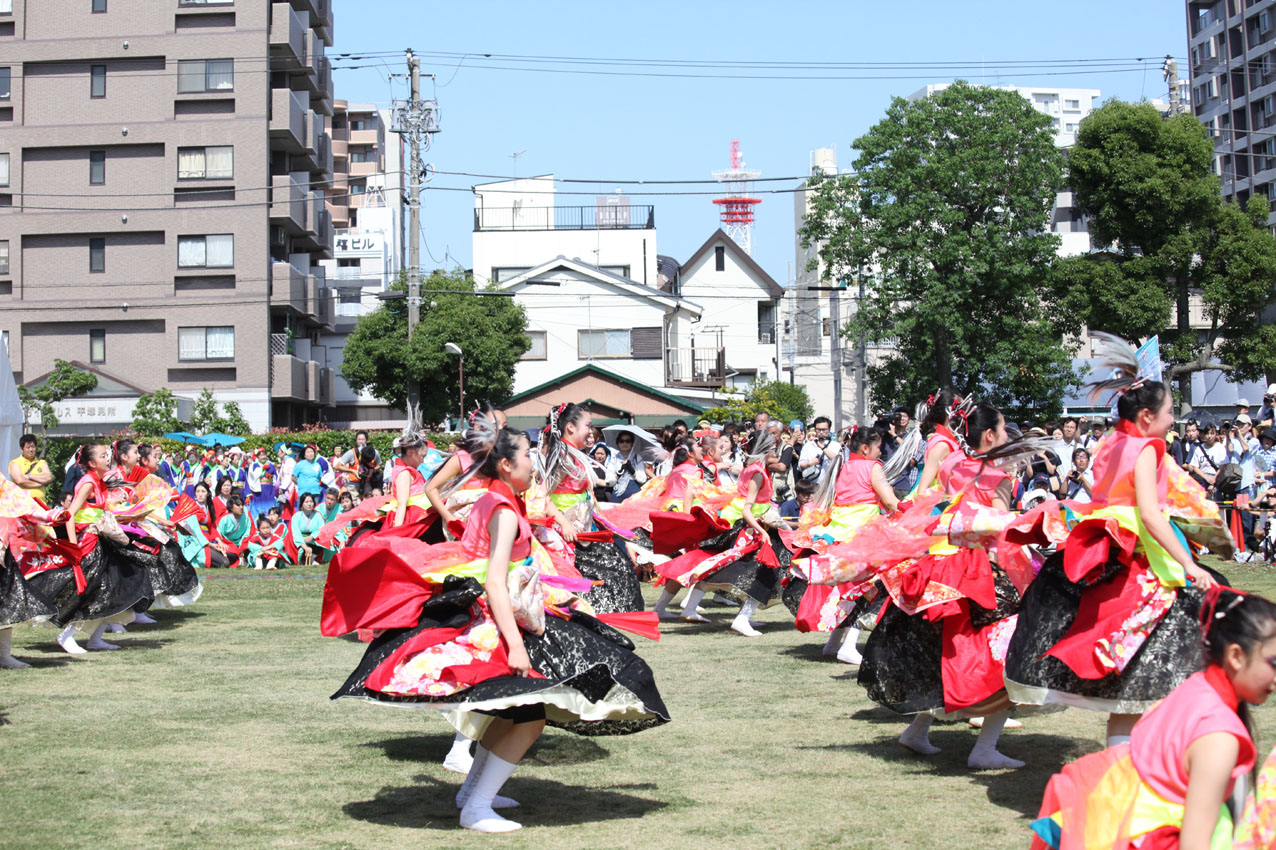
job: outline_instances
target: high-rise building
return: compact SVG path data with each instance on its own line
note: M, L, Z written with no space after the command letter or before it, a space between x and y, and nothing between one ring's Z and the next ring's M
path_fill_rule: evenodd
M68 405L64 431L104 433L128 425L137 395L163 387L189 399L208 387L221 402L237 402L255 430L314 421L333 403L334 375L312 357L321 329L331 324L331 304L318 259L332 256L333 226L323 197L332 172L332 150L323 119L333 110L332 71L324 53L334 37L331 0L253 3L246 0L13 0L0 4L0 323L18 382L38 383L60 357L93 369L114 394L112 403Z
M370 104L347 103L337 99L329 124L334 159L333 184L326 201L336 228L333 259L322 261L329 287L335 292L333 331L320 334L318 359L335 374L335 408L326 418L336 426L358 423L373 425L402 423L402 412L394 410L394 405L365 393L356 393L339 375L346 342L359 317L378 307L378 297L401 273L404 180L401 136L389 132L389 112Z
M1254 193L1276 199L1276 109L1276 0L1188 0L1187 5L1188 58L1192 113L1205 125L1215 144L1215 164L1224 198L1244 204ZM1276 212L1268 222L1276 226Z

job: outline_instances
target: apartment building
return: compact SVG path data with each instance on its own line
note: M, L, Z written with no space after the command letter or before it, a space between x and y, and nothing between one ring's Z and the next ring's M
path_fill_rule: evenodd
M1224 198L1244 204L1253 194L1262 194L1276 202L1276 108L1276 0L1190 0L1186 3L1191 111L1204 124L1215 142L1215 168L1219 175ZM1276 228L1276 212L1268 221Z
M136 395L163 387L191 399L207 386L222 402L237 401L255 430L313 422L333 401L333 374L311 356L332 311L319 259L332 256L333 230L323 193L332 171L332 151L323 120L333 109L332 72L324 53L334 37L331 0L8 0L0 0L0 282L0 322L17 382L38 383L58 358L78 361L137 393L110 406L83 405L96 416L80 421L77 404L62 425L70 431L105 433L129 424Z
M356 393L338 374L347 340L359 317L379 306L378 297L398 276L402 268L402 227L405 196L401 137L389 131L390 113L371 104L348 103L338 99L328 123L333 153L333 184L326 203L335 228L334 257L321 262L334 297L332 330L320 333L317 359L335 375L335 408L326 417L332 425L371 426L401 422L402 414L385 401L366 393Z

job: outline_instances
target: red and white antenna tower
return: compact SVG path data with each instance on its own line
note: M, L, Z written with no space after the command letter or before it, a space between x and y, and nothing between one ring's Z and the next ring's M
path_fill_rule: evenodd
M760 171L747 169L742 159L739 140L731 141L730 152L731 166L729 170L711 172L713 177L726 185L727 195L722 198L714 199L713 203L720 206L720 219L722 228L746 253L751 254L751 239L755 205L761 203L761 199L748 196L750 182L762 176Z

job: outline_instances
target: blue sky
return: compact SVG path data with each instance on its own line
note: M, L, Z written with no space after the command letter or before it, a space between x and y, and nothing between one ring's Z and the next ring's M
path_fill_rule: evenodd
M331 54L403 50L569 57L770 62L987 63L960 76L989 83L1099 88L1103 98L1165 97L1158 57L1187 53L1183 4L1137 0L866 3L649 2L640 4L560 3L427 3L420 0L335 0L335 42ZM523 150L516 173L576 178L669 180L705 179L726 165L730 140L740 139L746 162L769 178L805 174L811 148L833 146L843 167L854 160L849 145L881 117L892 96L909 94L927 83L953 80L953 69L812 71L816 75L907 76L911 79L772 80L589 75L490 69L497 59L423 57L423 73L437 73L437 87L426 79L422 93L439 99L443 126L426 157L440 171L510 175L516 166L510 154ZM440 174L424 197L424 267L470 265L473 196L441 187L467 187L480 180ZM716 209L708 196L634 198L632 203L655 203L659 251L683 261L717 228ZM755 259L783 285L795 256L792 195L763 195L753 236ZM405 69L400 57L391 57L391 66L334 71L337 98L385 105L393 97L406 97L406 82L385 77ZM1059 66L1057 75L1045 75L1044 60L1109 59L1151 58L1146 70L1083 72L1094 65ZM995 62L1029 61L1038 67L1010 73L996 69ZM695 74L767 74L772 71L701 68ZM559 199L559 204L593 204L592 196ZM685 73L685 68L628 68L641 71ZM615 66L576 66L579 70L623 70ZM668 187L679 191L712 190L712 186ZM790 188L787 183L759 184L759 188ZM599 194L613 193L618 186L601 184Z

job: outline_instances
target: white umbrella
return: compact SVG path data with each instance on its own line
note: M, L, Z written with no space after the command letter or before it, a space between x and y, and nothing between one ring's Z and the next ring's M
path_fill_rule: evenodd
M617 449L617 439L620 433L626 433L632 435L635 439L634 447L643 461L653 463L663 460L668 455L656 438L649 432L635 425L619 424L602 428L605 442L613 449Z

